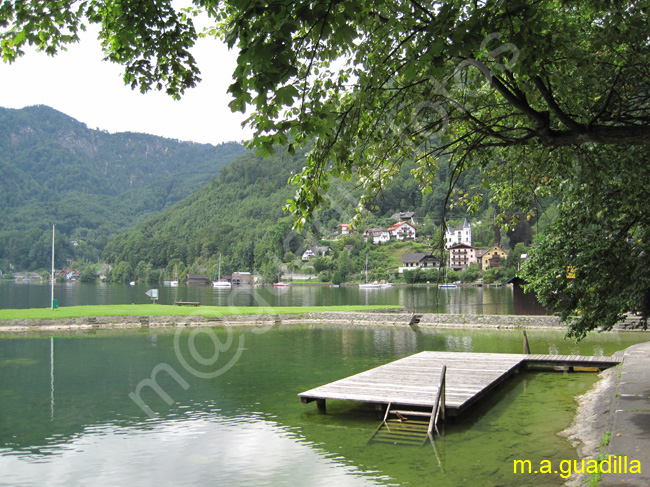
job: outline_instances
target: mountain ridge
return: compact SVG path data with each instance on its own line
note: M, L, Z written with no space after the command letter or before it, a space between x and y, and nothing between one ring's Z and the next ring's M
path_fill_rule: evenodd
M246 152L241 144L232 142L214 145L180 141L152 135L129 132L111 133L93 129L65 114L42 104L19 109L0 108L0 209L3 213L3 224L0 230L0 260L22 269L35 269L43 266L44 258L34 259L33 243L54 224L71 241L82 242L86 248L68 248L63 244L62 255L67 259L83 258L93 260L99 258L105 244L113 235L179 201L207 183L237 156Z

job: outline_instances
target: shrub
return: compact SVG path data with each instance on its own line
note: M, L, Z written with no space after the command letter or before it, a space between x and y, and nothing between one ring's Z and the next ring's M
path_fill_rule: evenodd
M324 271L319 274L319 280L322 282L330 282L332 279L332 274L328 271Z
M343 282L343 278L340 272L338 270L333 272L331 280L332 284L338 285L342 283Z

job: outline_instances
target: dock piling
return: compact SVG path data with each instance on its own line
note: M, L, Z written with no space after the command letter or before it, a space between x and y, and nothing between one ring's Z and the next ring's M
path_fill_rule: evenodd
M526 332L526 330L523 330L524 344L524 354L530 355L530 348L528 338Z
M318 411L324 414L326 413L326 400L324 399L316 399L316 402Z

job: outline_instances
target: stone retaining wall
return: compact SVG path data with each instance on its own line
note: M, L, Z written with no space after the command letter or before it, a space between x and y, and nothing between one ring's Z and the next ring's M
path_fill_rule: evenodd
M332 312L270 315L235 315L216 318L197 315L185 316L112 316L92 318L43 319L39 320L8 320L0 322L0 331L53 330L111 328L131 328L145 326L157 327L174 326L214 326L230 324L234 325L315 324L378 325L409 326L414 315L406 311L392 309L379 312ZM548 316L480 315L436 314L421 314L418 326L422 327L507 328L541 328L562 326L557 317Z
M424 314L419 325L423 326L428 325L432 326L449 325L464 325L492 327L538 327L565 326L560 323L559 317L553 316L503 315L472 315L450 314Z
M525 316L503 315L470 315L448 314L419 314L420 320L418 326L437 327L485 327L506 328L537 327L553 327L562 326L558 317L550 316ZM409 325L414 314L406 312L387 312L382 313L366 312L331 312L329 313L306 313L300 316L295 315L281 316L282 322L305 322L363 324L401 325Z

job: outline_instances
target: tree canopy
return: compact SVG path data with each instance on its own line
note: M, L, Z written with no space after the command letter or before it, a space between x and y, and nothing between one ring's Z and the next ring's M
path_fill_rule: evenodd
M314 141L306 167L291 179L299 188L287 207L301 224L322 204L331 176L357 180L367 196L381 189L411 159L419 163L411 172L426 193L440 165L451 169L450 190L456 177L471 166L482 169L481 185L491 187L503 223L519 210L544 211L535 202L551 194L563 197L561 220L551 238L536 251L550 254L544 263L533 261L527 274L542 299L562 306L566 316L581 311L571 330L578 334L598 326L610 327L626 310L647 308L631 297L623 299L623 274L607 275L608 269L644 265L643 250L630 243L643 240L648 210L620 192L639 190L638 199L648 191L638 183L647 179L650 133L648 1L588 0L451 0L442 2L410 0L336 0L319 1L193 0L191 9L175 10L171 0L89 0L72 4L65 2L3 2L0 8L0 39L4 60L14 61L28 42L51 53L76 40L83 23L98 23L106 59L125 65L125 82L142 90L163 89L176 98L201 77L190 49L198 35L192 15L200 11L215 20L207 32L239 49L238 64L233 74L231 109L251 112L246 122L256 130L251 145L268 155L279 144L292 150ZM586 297L590 289L578 270L575 281L565 282L560 302L547 277L563 274L570 256L590 256L589 265L621 300L607 302L611 313L601 314ZM471 212L480 202L480 194L467 191L458 196ZM650 283L639 277L635 296L648 294ZM585 205L604 205L602 212L585 214ZM566 221L581 225L569 233ZM576 257L577 267L587 263Z

